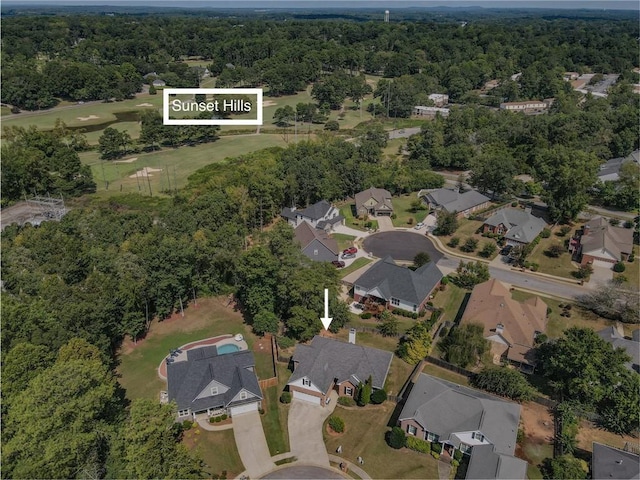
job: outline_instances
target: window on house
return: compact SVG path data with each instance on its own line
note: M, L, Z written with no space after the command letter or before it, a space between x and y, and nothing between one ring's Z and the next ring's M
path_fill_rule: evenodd
M305 378L303 378L302 382L304 386L311 386L311 383L309 379Z
M240 400L244 400L247 399L247 393L246 391L242 391L240 394Z
M215 387L211 387L211 395L218 395L218 388L216 385Z
M413 305L413 311L416 312L417 312L417 307L418 309L417 305Z
M435 434L430 432L427 432L425 437L425 441L426 440L430 442L437 442L438 440L438 435Z
M484 441L484 435L479 432L472 432L472 438L477 440L481 442Z
M318 250L316 249L314 249L314 256L317 256L318 254Z
M411 435L415 435L417 433L417 429L416 427L412 425L408 425L407 428L407 433Z
M391 299L391 304L395 306L399 306L400 305L400 301L398 299L392 298Z
M469 453L471 449L471 446L467 445L463 443L461 443L459 447L460 451L461 451L464 453Z
M352 396L353 394L353 388L349 387L345 387L344 391L346 395L348 395Z
M178 415L181 417L190 415L189 414L189 410L187 409L185 410L180 410L178 413Z

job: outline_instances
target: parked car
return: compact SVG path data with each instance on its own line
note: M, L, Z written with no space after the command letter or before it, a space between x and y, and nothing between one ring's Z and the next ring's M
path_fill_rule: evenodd
M417 223L415 227L414 228L414 229L418 230L422 228L423 226L424 228L424 223L422 222L418 222L420 223Z
M361 303L354 303L353 307L359 310L363 310L365 309L365 305Z
M354 253L343 253L341 257L343 259L351 259L356 257L356 254Z
M505 256L509 255L512 249L513 249L513 245L506 245L501 249L500 254Z
M341 268L345 267L345 262L340 260L335 260L331 263L337 268Z
M358 250L357 248L352 246L348 248L343 251L343 254L356 254Z

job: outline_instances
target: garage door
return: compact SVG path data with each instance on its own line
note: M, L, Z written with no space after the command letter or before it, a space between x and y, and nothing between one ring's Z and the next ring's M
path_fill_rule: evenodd
M230 412L232 417L237 415L254 411L258 411L258 402L255 402L243 405L234 407L231 407Z
M609 262L601 260L594 259L593 262L593 266L602 267L610 269L613 267L614 263Z
M312 403L316 405L321 405L321 398L308 394L293 390L293 397L302 400Z

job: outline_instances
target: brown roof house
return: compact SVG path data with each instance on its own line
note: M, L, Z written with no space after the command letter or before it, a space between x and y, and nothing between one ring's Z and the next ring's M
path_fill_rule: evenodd
M314 227L305 221L302 221L294 231L295 240L300 244L302 252L310 259L316 261L330 261L338 260L339 252L337 241L329 236L325 231Z
M356 388L360 383L364 384L371 375L373 389L382 389L390 369L393 353L373 348L356 345L356 334L355 329L350 329L349 343L320 336L315 336L309 345L298 345L292 358L294 369L287 385L294 398L322 406L329 403L332 392L336 392L338 396L354 396Z
M633 230L621 227L611 226L607 220L602 217L593 217L584 227L575 247L576 252L580 260L581 264L591 264L612 267L612 264L622 260L626 260L632 252L633 246Z
M547 317L547 305L538 297L533 297L521 302L511 299L511 293L506 286L494 278L476 286L472 292L461 320L461 324L477 323L483 325L485 338L491 342L491 351L494 356L494 363L499 363L505 359L521 368L524 372L531 373L536 364L533 351L535 336L546 331Z
M358 216L365 215L378 216L383 215L390 216L393 212L393 207L391 198L391 194L388 190L372 187L355 195L355 199L356 211Z

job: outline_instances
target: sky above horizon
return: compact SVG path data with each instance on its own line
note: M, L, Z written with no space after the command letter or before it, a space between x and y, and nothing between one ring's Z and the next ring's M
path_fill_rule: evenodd
M468 1L462 0L389 0L385 1L375 0L323 1L315 0L241 0L233 2L223 1L183 1L179 2L164 0L3 0L3 5L31 5L98 6L135 6L193 8L293 8L383 8L394 9L414 7L458 7L511 8L595 9L640 10L640 2L625 0L563 0L559 1L551 0L472 0Z

